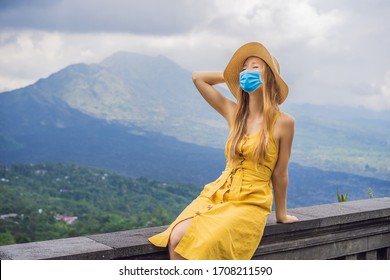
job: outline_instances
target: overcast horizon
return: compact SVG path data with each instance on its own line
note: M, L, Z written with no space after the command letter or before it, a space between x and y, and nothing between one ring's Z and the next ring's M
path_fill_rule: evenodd
M27 86L73 63L97 63L118 51L126 51L155 56L164 55L189 71L200 70L223 70L236 49L248 41L261 41L279 61L282 75L291 90L287 102L354 106L362 106L369 109L390 110L390 58L388 54L390 47L390 2L383 0L364 1L340 0L310 0L271 1L197 0L168 1L146 0L142 2L121 0L65 0L0 0L0 92Z

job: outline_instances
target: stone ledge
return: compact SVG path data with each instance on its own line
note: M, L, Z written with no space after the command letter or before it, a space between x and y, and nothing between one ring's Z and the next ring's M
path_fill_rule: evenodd
M321 205L300 208L290 209L289 213L298 217L300 221L293 224L276 224L274 212L269 217L261 243L255 254L253 259L322 259L347 258L362 258L363 254L368 260L377 257L388 259L390 252L390 197ZM78 237L20 244L0 246L0 259L130 259L168 259L166 248L158 248L149 243L147 238L166 229L166 226L149 228Z

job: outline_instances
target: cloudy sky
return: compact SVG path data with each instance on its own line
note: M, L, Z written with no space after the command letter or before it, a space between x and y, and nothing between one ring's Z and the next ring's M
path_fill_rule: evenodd
M384 0L189 0L145 0L141 1L125 0L0 0L0 91L10 90L30 84L55 72L70 64L79 62L96 63L117 51L124 50L150 55L165 55L189 71L198 70L223 70L234 51L247 41L261 41L281 63L282 75L290 87L289 102L359 106L377 110L390 110L390 1Z

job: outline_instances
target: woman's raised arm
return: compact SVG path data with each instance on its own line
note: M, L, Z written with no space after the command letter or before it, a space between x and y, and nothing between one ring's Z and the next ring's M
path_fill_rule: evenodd
M233 101L224 96L221 92L214 88L213 86L217 84L224 83L223 72L193 72L192 77L194 83L198 90L206 101L219 113L226 119L229 125L232 123L234 112L236 105Z

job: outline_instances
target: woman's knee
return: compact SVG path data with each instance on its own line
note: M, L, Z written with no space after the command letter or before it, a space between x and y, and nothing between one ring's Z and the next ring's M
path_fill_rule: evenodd
M189 219L182 221L174 227L171 233L169 240L169 245L174 248L176 247L183 237L191 223L192 219L191 217L190 219Z
M169 247L174 248L177 246L181 239L179 234L178 234L176 230L173 230L170 236L169 241Z

